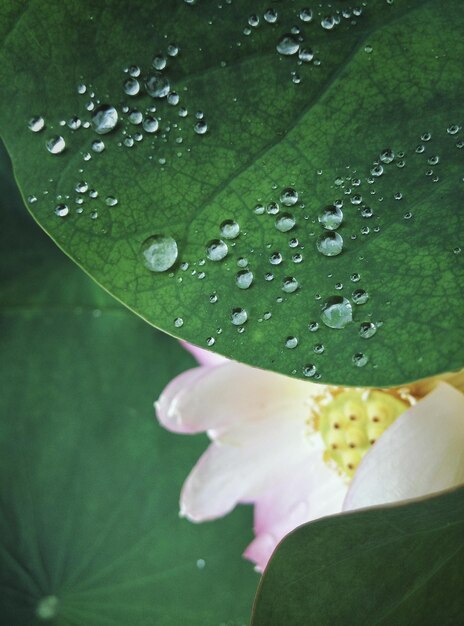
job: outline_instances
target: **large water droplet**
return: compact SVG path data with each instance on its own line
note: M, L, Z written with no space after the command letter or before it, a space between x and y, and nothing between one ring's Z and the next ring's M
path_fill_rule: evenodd
M299 41L291 34L286 34L281 38L276 47L279 54L287 56L293 55L297 53L300 46Z
M92 125L94 130L99 134L105 134L111 132L116 126L118 119L118 114L116 110L112 105L104 104L96 108L92 115Z
M343 213L340 208L334 205L332 205L324 208L322 212L318 215L318 220L326 230L335 230L339 227L343 220Z
M236 282L237 286L241 289L248 289L253 282L254 277L252 272L249 270L241 270L236 275Z
M239 236L240 231L240 227L238 223L233 220L225 220L220 226L220 231L222 236L227 239L234 239Z
M172 237L163 235L153 235L144 241L142 245L142 251L145 266L151 271L156 272L163 272L171 268L177 260L178 254L178 249L176 241Z
M64 138L58 135L51 138L46 141L46 147L48 151L52 154L59 154L63 152L66 146Z
M288 336L285 342L285 347L289 349L293 349L297 347L298 345L298 338L293 336Z
M140 90L140 86L139 81L135 78L131 77L126 80L123 87L124 91L127 95L134 96L138 94Z
M341 296L332 296L324 303L321 318L324 324L330 328L339 329L343 328L352 321L352 306L348 299Z
M209 260L214 261L219 261L223 259L227 256L228 252L228 246L224 241L219 239L215 239L210 241L207 245L206 253Z
M322 254L326 256L335 256L341 253L343 248L343 239L340 234L334 231L329 231L331 232L326 232L319 236L316 243L318 251Z
M247 314L246 310L245 310L241 308L235 308L232 310L231 319L233 325L239 326L245 324L248 318L248 314Z
M59 217L66 217L69 213L69 209L67 205L65 204L58 204L55 208L55 214Z
M146 90L149 95L154 98L164 98L169 94L170 90L170 81L162 74L157 72L147 78L145 84Z

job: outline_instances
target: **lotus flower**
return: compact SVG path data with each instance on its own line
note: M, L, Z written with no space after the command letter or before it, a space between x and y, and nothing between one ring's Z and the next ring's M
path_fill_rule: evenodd
M464 393L464 373L446 375L417 382L404 388L380 389L339 388L297 380L228 360L201 349L186 345L201 365L185 372L169 383L156 404L159 422L170 431L187 434L206 432L212 442L185 481L180 498L180 514L196 523L224 516L240 503L254 504L254 539L243 555L254 562L258 571L263 571L278 542L297 526L321 517L355 509L407 500L435 493L464 483Z

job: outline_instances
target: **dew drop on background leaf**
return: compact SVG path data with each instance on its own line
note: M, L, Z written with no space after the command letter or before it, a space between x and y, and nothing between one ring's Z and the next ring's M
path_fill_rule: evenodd
M335 329L342 329L350 323L352 322L352 305L347 298L340 296L333 296L328 298L324 304L322 309L321 318L324 324L329 327Z
M116 110L112 105L106 104L102 104L93 111L92 118L92 128L99 134L106 134L110 132L115 128L118 121L118 114Z
M287 277L283 280L282 289L285 293L292 293L296 291L298 289L299 285L298 281L295 278L291 277Z
M285 342L285 347L288 349L293 349L297 347L298 345L298 340L297 338L293 336L288 336Z
M143 128L146 132L150 133L154 133L158 130L159 124L158 120L154 117L148 116L143 121Z
M167 77L160 73L161 72L156 72L147 78L145 82L146 91L151 97L159 99L166 97L170 91L170 83Z
M178 247L176 242L172 237L163 235L153 235L146 239L142 245L142 253L145 265L151 272L163 272L171 268L177 260L178 254Z

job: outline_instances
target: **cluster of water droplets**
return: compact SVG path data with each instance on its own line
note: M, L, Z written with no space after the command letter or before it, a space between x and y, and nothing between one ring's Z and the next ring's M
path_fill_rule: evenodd
M27 128L33 133L44 138L44 146L49 155L58 156L75 151L74 133L87 133L88 138L87 148L80 153L83 163L76 174L80 178L85 175L85 166L90 169L95 158L103 158L108 149L135 149L141 142L147 147L148 159L162 167L166 164L163 145L171 141L175 141L177 158L183 156L182 146L185 132L192 141L194 136L203 136L210 130L203 110L190 113L183 100L187 95L188 88L184 87L182 96L174 89L169 70L180 52L179 46L170 42L165 50L156 54L147 68L143 69L136 64L125 67L122 72L121 87L122 103L102 100L98 97L94 88L83 81L76 86L77 94L81 97L79 114L73 113L69 118L56 122L48 121L41 115L33 115L27 122ZM55 213L58 218L69 217L74 206L77 214L85 212L86 199L83 191L77 191L78 195L73 199L71 193L56 197ZM98 209L115 206L120 201L111 190L93 195L90 188L87 198L95 200L98 196L100 204L93 203L89 216L93 219L98 218ZM32 205L40 200L40 193L29 194L29 201ZM47 189L42 195L48 196ZM186 147L187 153L192 148Z

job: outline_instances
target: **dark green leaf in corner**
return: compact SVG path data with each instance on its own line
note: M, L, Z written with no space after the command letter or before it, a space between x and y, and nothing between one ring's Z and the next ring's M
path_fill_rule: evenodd
M252 626L332 626L336 624L399 626L439 624L449 626L461 625L464 608L464 488L432 498L400 506L374 509L324 519L301 527L284 539L274 554L262 579L255 603Z
M115 302L70 263L35 226L2 183L1 205L2 275L0 287L2 340L0 443L0 625L5 626L30 626L47 623L57 626L246 626L258 577L241 557L241 550L251 538L251 510L242 510L212 525L194 525L178 518L178 497L181 483L205 446L204 438L178 438L155 425L152 403L169 379L194 362L173 340L151 328Z
M155 326L230 357L290 375L344 385L394 385L463 366L462 265L463 113L464 4L459 0L368 0L363 3L326 0L303 12L301 1L183 1L4 0L1 7L0 102L1 130L13 160L19 186L34 217L66 253L108 291Z

